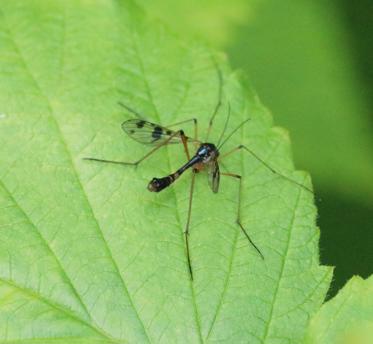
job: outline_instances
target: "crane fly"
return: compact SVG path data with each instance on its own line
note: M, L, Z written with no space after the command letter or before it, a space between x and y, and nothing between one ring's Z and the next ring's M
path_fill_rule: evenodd
M227 176L237 179L239 183L238 194L238 204L236 222L243 234L260 257L264 260L264 257L261 251L251 238L241 221L241 204L242 176L236 173L220 172L219 163L222 159L234 153L242 150L248 153L273 173L305 189L313 194L312 190L301 184L281 174L274 169L249 148L244 145L240 145L221 155L220 150L225 143L246 123L251 119L249 118L243 121L236 127L224 138L228 126L230 115L230 105L228 102L228 115L222 132L216 145L207 141L216 115L222 104L222 76L220 71L217 67L219 80L219 88L218 101L209 122L207 132L206 138L203 142L198 139L198 123L196 118L188 119L168 126L164 126L145 120L141 114L127 105L121 102L118 104L137 117L124 121L121 126L124 132L131 138L140 143L154 147L148 153L136 161L132 162L127 162L94 158L84 158L84 160L88 160L105 163L137 166L146 159L162 147L171 144L182 143L188 161L176 171L164 177L153 177L148 184L147 189L152 192L160 192L170 186L187 170L191 170L192 172L187 219L184 232L186 249L186 255L189 273L192 281L193 279L193 273L189 245L190 224L191 220L193 195L196 174L203 171L207 171L208 175L208 183L213 193L219 192L220 176ZM189 122L193 123L194 127L194 137L186 136L182 129L176 130L169 129L172 127L179 126ZM196 151L194 155L190 157L188 143L193 143L196 147Z

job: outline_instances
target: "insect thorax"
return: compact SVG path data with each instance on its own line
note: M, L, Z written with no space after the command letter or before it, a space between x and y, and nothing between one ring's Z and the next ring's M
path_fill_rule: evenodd
M198 149L196 153L196 155L200 157L201 158L203 163L207 163L215 159L219 156L219 152L217 148L214 144L210 143L202 143L200 147Z

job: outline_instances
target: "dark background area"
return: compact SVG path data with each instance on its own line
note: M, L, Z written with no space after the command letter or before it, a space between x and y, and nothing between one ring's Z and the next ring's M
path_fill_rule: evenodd
M357 202L350 201L336 194L334 198L332 194L326 194L324 198L326 200L325 204L319 206L320 220L321 227L326 229L321 238L322 260L337 266L334 285L332 286L331 293L335 293L354 273L366 277L373 273L373 200L369 205L365 206ZM373 2L369 0L361 0L354 2L343 0L341 4L341 8L346 27L349 33L349 40L354 54L355 64L362 83L361 91L369 104L369 114L368 118L370 126L368 130L373 137ZM332 235L336 232L331 228L336 228L341 224L342 233L338 235ZM350 263L346 264L345 254L352 251ZM333 245L333 238L337 238L336 245ZM354 239L349 246L349 238Z
M263 102L273 112L276 124L287 128L292 138L296 167L310 171L313 178L319 213L318 225L321 229L320 252L322 264L336 266L333 283L329 292L329 298L334 295L352 275L359 275L365 278L373 273L373 199L372 195L373 179L372 169L373 143L373 2L367 0L334 2L328 5L316 0L313 5L300 2L295 6L290 0L279 3L269 1L258 9L254 21L241 26L238 32L239 39L228 47L228 51L234 67L244 69ZM344 158L345 167L341 162Z
M373 201L366 206L337 195L327 194L323 197L326 202L319 206L320 220L321 227L326 229L321 238L321 253L322 261L336 265L337 269L332 287L331 293L335 293L354 273L366 277L373 273ZM354 54L355 64L361 80L361 91L369 104L369 114L368 119L370 123L369 133L373 137L373 2L369 0L361 0L354 2L343 0L341 4L341 8L346 27L349 33L349 40ZM338 228L341 224L341 235L334 235L335 231L331 228ZM350 260L345 257L347 252L352 252ZM332 245L336 237L336 245ZM351 237L351 245L348 244Z
M370 108L373 109L373 2L369 0L361 0L354 2L344 0L341 3L341 9L342 9L345 22L350 34L350 40L354 53L356 61L356 65L360 74L361 79L364 84L362 90L370 103ZM373 111L370 118L372 126L373 128Z

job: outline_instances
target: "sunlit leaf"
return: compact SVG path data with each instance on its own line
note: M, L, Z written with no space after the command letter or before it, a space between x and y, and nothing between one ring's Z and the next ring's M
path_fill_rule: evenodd
M324 304L312 320L307 335L307 343L320 344L336 343L345 344L368 344L372 342L373 338L373 276L365 280L355 275L343 288L336 297Z
M147 192L146 186L150 178L163 176L177 169L186 159L180 144L164 148L137 168L83 161L86 156L117 160L134 161L147 152L148 148L128 138L121 128L121 123L133 116L118 105L118 101L129 104L153 122L165 125L193 117L199 118L199 134L203 139L209 119L217 103L218 81L213 55L223 72L223 101L210 140L217 140L226 120L228 101L231 107L230 131L244 119L252 118L224 147L225 152L241 143L248 146L272 166L287 176L310 187L310 180L306 173L293 171L288 138L283 130L272 127L271 118L252 92L244 89L221 56L198 44L184 43L161 27L147 22L140 10L127 1L3 1L0 13L0 130L0 343L138 343L155 342L298 343L303 337L310 317L322 304L331 276L331 269L319 266L318 247L319 232L315 225L316 212L312 194L274 174L245 152L226 158L221 168L243 175L242 210L243 224L264 255L263 261L244 236L235 222L238 203L238 184L236 179L222 176L219 194L212 194L205 175L198 173L190 231L191 254L195 280L190 282L183 234L187 216L190 174L186 173L174 186L158 194ZM182 128L188 133L193 133L192 124Z

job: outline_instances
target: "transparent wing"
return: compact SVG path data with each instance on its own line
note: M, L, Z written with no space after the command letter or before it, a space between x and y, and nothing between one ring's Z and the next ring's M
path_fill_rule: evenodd
M214 161L208 164L208 181L211 188L214 193L217 193L219 189L220 175L219 165L218 165L217 161Z
M122 123L122 129L133 139L143 144L147 144L152 145L152 144L157 145L164 142L169 139L171 140L167 143L181 143L181 138L178 132L169 129L154 123L139 119L131 119ZM171 135L173 137L170 139Z

